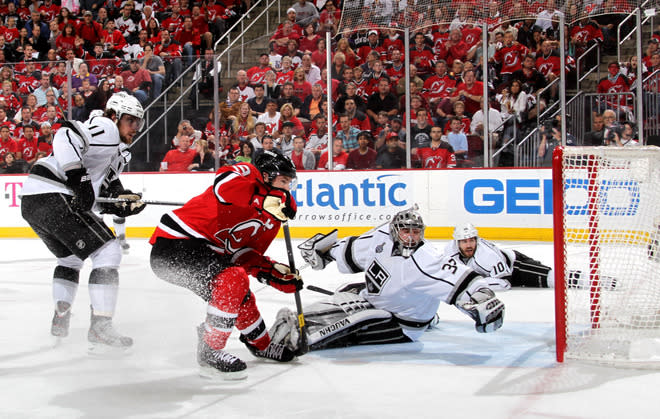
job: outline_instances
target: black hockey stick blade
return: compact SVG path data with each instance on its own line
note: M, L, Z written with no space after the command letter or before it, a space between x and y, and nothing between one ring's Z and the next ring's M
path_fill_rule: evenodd
M308 352L309 348L307 340L306 327L300 293L297 289L294 295L295 299L300 335L298 349L296 355L300 356ZM283 225L283 229L289 264L291 270L295 272L295 262L288 223L286 221Z
M335 293L326 289L312 285L307 285L306 288L311 291L312 291L326 295L334 295Z

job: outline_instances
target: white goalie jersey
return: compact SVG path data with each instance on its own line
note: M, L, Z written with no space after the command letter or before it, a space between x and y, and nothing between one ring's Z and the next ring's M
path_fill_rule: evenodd
M22 195L30 195L46 193L62 193L68 195L74 194L65 184L66 180L66 171L81 166L85 168L90 176L96 196L98 196L101 186L112 177L116 177L123 166L120 162L126 159L125 155L127 151L120 148L121 143L117 126L110 118L98 116L90 119L83 123L76 121L71 121L60 127L53 140L53 153L48 157L38 160L22 190Z
M511 284L508 279L510 278L513 272L513 264L516 258L514 251L506 249L500 249L491 242L477 237L477 243L475 252L473 257L469 258L463 257L459 251L456 240L451 241L444 249L444 256L456 259L479 274L485 277L488 282L490 287L496 290L506 290L511 288Z
M330 250L330 254L336 261L339 271L343 273L365 272L366 288L359 294L376 308L388 311L398 320L402 321L402 331L413 340L418 340L425 328L406 328L405 323L424 323L433 318L441 301L452 305L469 300L471 294L482 288L488 288L487 282L471 269L450 257L444 257L429 243L423 242L410 257L405 258L397 254L393 241L390 236L389 224L358 237L348 237L336 243Z

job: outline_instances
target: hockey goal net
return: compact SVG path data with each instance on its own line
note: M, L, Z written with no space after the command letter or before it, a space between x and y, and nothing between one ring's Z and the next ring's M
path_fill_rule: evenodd
M557 361L563 362L564 358L586 360L618 365L660 365L660 235L658 230L660 221L660 148L650 147L617 148L601 147L557 147L553 157L553 176Z

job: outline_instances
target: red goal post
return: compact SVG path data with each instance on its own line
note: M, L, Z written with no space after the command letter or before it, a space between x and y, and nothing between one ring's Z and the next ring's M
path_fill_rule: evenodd
M585 360L621 365L660 365L660 233L660 147L558 147L553 153L553 193L555 269L556 347L558 361L563 362L565 358Z

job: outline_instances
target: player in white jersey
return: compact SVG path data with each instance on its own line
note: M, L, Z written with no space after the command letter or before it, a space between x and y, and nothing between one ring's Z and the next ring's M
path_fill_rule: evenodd
M329 301L314 304L304 310L310 350L365 344L412 342L418 340L434 318L441 302L454 305L474 319L478 332L493 332L503 324L504 306L481 276L453 258L441 256L432 245L423 240L425 226L420 215L411 208L397 213L390 223L357 237L349 237L336 242L336 231L326 236L319 234L299 246L306 261L315 269L322 269L332 261L336 261L339 271L343 273L365 272L365 282L358 293L341 291L336 292ZM297 341L297 326L294 314L287 309L281 309L271 330L274 340L294 346Z
M554 275L552 269L518 251L509 249L501 249L491 242L479 237L477 229L470 223L456 226L453 235L454 240L446 245L444 252L444 256L453 258L485 277L491 287L497 290L506 290L512 287L539 287L543 288L554 287Z
M53 139L53 154L36 162L22 188L22 215L58 260L53 277L53 294L55 309L51 330L54 336L63 337L68 335L71 307L78 289L79 273L85 259L91 258L93 267L89 277L89 289L92 313L88 339L93 345L91 349L127 348L132 345L132 339L121 335L114 330L112 323L118 292L118 269L121 259L120 246L112 232L92 210L99 195L123 198L133 202L101 205L96 208L123 217L138 213L145 208L138 195L124 189L118 177L126 158L120 150L120 143L130 144L142 125L143 109L135 97L123 92L114 95L109 99L103 116L95 116L83 123L76 121L65 121Z

